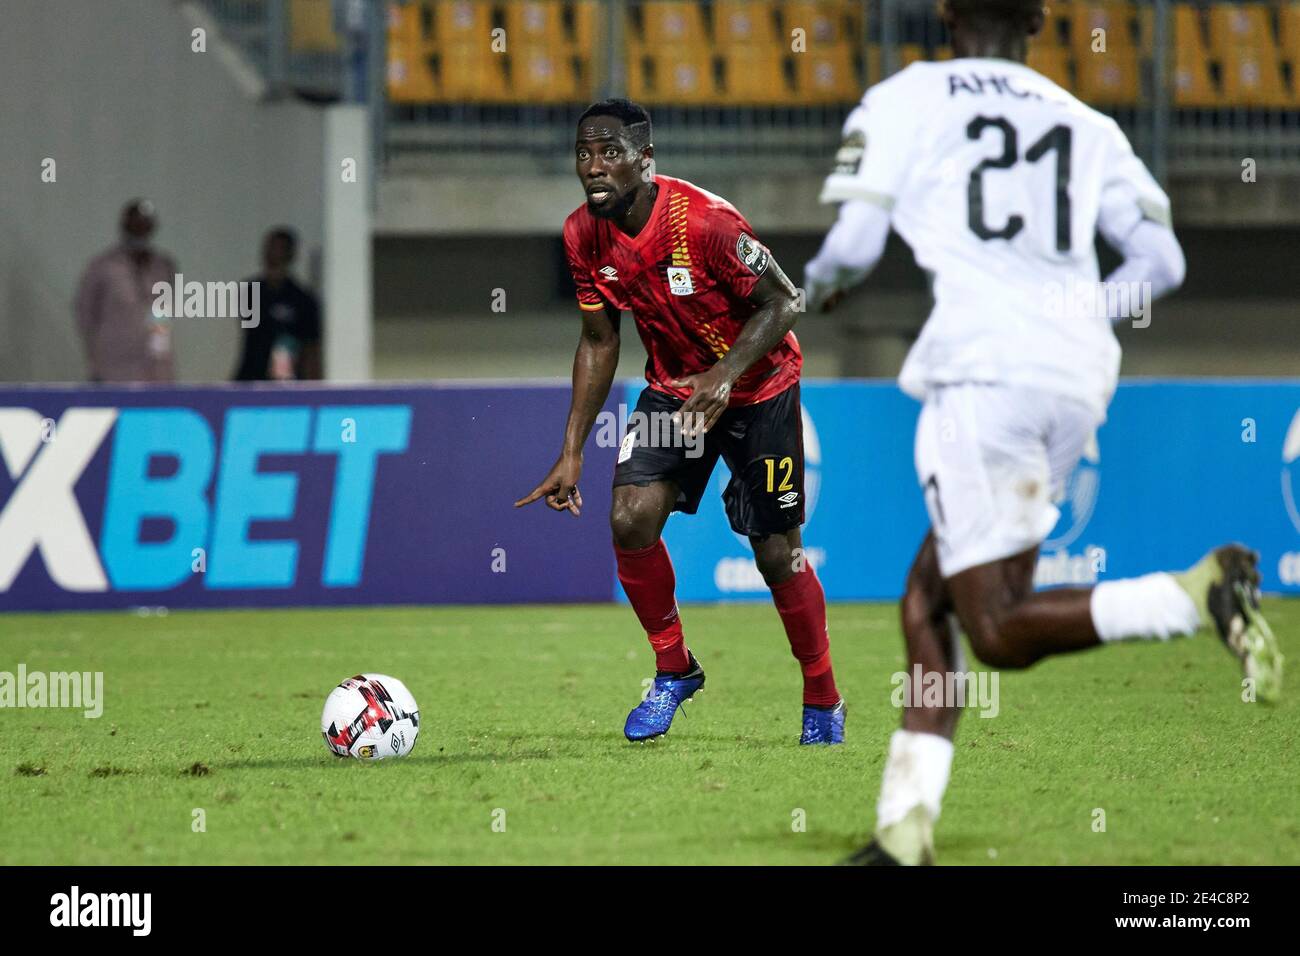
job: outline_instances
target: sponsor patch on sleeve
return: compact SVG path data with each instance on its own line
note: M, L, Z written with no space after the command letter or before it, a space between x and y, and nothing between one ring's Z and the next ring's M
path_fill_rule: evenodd
M765 272L770 260L769 252L756 240L743 232L738 237L736 250L738 258L754 275L760 276Z
M841 175L856 175L861 165L862 160L865 154L866 143L865 134L858 130L854 130L844 138L835 156L834 174Z

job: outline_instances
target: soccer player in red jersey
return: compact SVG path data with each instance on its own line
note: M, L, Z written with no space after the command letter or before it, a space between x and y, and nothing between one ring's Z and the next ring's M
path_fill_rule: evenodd
M705 675L685 642L672 565L660 531L672 510L695 513L719 456L732 474L723 496L730 525L749 539L804 676L802 744L842 743L845 708L833 681L824 595L816 574L803 556L800 528L805 514L799 379L802 359L794 333L798 293L740 213L724 200L683 180L655 175L650 117L642 107L619 98L589 106L577 123L576 169L588 200L564 222L564 243L584 323L573 366L573 396L560 457L543 480L515 506L543 499L551 509L579 515L583 445L611 387L619 352L621 311L629 310L648 354L646 382L618 454L610 519L619 578L656 654L657 674L650 695L630 713L624 731L629 740L650 740L667 732L677 708L701 688Z

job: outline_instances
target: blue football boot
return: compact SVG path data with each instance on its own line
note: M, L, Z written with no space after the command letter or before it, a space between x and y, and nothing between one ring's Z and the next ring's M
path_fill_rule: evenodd
M648 696L629 713L625 726L625 736L630 741L642 741L651 740L666 734L679 707L701 690L705 682L705 675L694 656L690 655L688 672L678 675L670 674L656 676Z
M800 745L827 744L843 744L846 713L846 706L842 698L835 706L826 708L805 704L803 708L802 734L800 740Z

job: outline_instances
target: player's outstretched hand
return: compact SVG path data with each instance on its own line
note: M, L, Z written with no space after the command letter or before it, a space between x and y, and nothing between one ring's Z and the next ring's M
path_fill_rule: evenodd
M706 372L687 376L672 382L675 387L691 388L691 394L673 417L685 435L693 437L704 434L714 426L727 408L732 386L732 379L720 365L715 365Z
M556 511L570 511L576 518L580 513L582 499L577 487L577 482L580 476L582 465L580 459L572 456L562 455L544 479L527 495L514 503L514 507L521 507L544 497L548 507Z

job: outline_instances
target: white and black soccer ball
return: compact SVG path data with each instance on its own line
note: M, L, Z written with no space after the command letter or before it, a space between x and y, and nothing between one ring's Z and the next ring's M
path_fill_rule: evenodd
M400 680L381 674L363 674L344 680L327 697L321 717L321 731L327 745L337 756L374 760L408 755L414 747L419 733L419 708L411 693Z

